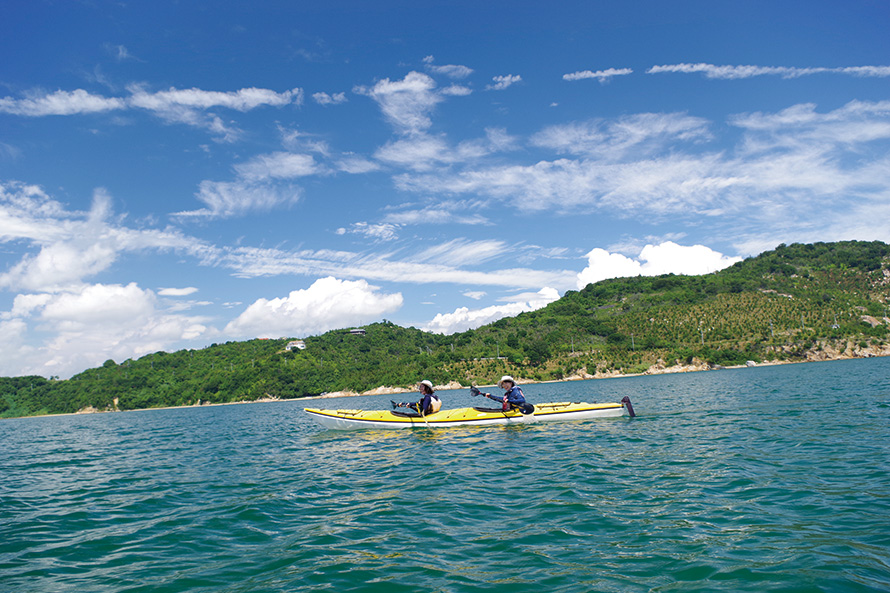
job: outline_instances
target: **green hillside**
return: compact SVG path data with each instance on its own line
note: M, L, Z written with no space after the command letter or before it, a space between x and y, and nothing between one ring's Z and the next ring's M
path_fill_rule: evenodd
M743 364L747 361L799 361L811 359L889 354L890 246L879 241L784 245L710 275L641 277L602 281L570 293L543 309L508 318L468 332L444 336L382 322L363 327L364 335L341 330L303 339L306 349L285 349L290 339L231 342L202 349L157 353L119 363L111 361L64 381L37 377L0 378L0 417L73 412L89 407L108 411L251 400L268 397L291 398L345 390L360 392L380 386L410 386L425 377L440 385L449 382L491 384L505 372L526 380L560 379L573 374L596 375L644 372L654 366L690 364L717 366Z

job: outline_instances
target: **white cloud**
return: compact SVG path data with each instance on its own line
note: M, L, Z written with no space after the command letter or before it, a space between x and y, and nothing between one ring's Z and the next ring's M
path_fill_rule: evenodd
M337 234L343 235L347 233L358 234L375 241L390 241L397 238L400 225L387 223L372 224L365 222L359 222L351 225L349 230L342 228L338 229Z
M37 255L25 257L8 272L0 275L0 287L16 287L27 290L55 290L78 283L85 277L92 276L108 268L117 258L118 248L113 241L103 242L93 242L95 238L87 238L83 241L59 242L44 246Z
M9 97L0 98L0 112L31 117L39 117L55 115L74 115L96 113L125 109L127 105L126 99L116 98L108 98L92 94L82 89L78 89L70 92L59 90L50 94L44 94L32 93L24 99L16 99Z
M346 281L327 276L315 281L308 289L292 291L286 298L258 299L240 315L226 326L226 333L233 336L248 337L264 337L301 336L320 333L333 329L364 324L378 319L383 315L398 310L403 304L402 293L382 294L377 287L368 284L366 280Z
M433 56L430 55L424 58L423 60L428 70L436 74L440 74L455 79L462 79L467 77L473 73L472 69L466 66L460 65L435 65Z
M486 90L504 90L513 85L522 81L521 75L510 75L494 76L492 79L494 84L488 85L486 86Z
M327 169L321 165L310 155L287 152L275 152L257 156L243 163L237 164L233 167L237 175L235 181L217 181L205 180L200 183L196 198L208 207L199 209L174 213L170 216L181 219L194 218L229 218L257 212L267 212L278 208L291 206L299 200L302 194L302 188L280 181L326 173Z
M287 152L276 152L255 157L245 163L235 165L234 168L240 177L251 182L269 179L286 179L313 175L320 171L319 166L311 155L299 154Z
M384 218L386 222L403 225L454 224L479 225L487 225L492 223L486 217L474 210L480 207L479 202L467 201L444 201L425 207L389 212Z
M199 289L195 287L187 287L183 288L162 288L158 290L158 295L163 296L188 296L195 293L199 291Z
M126 60L132 60L141 61L130 53L127 47L123 45L115 45L107 43L102 47L118 62L122 62Z
M130 95L125 97L106 97L90 93L82 88L71 91L58 90L52 93L30 92L26 97L18 99L11 97L0 98L0 112L31 117L40 117L54 115L77 115L134 109L144 109L169 122L178 123L204 128L228 140L237 136L237 131L229 127L216 115L205 113L208 109L219 107L244 112L263 106L274 106L279 107L291 104L301 104L303 100L303 90L298 88L280 93L267 89L247 88L226 92L171 88L165 91L151 92L140 85L131 85L128 89Z
M583 288L589 284L612 278L643 276L655 276L664 274L699 275L718 271L740 261L740 257L729 257L702 245L684 246L669 241L658 245L646 245L637 258L633 259L617 253L611 253L598 247L587 254L588 266L578 274L577 288Z
M429 170L436 164L444 164L457 162L461 159L458 154L452 150L443 137L436 137L425 134L417 134L406 138L388 143L378 149L375 153L375 158L386 163L402 167L407 167L418 171Z
M890 77L890 66L831 67L813 67L809 68L781 67L746 65L724 65L720 66L706 63L682 63L681 64L654 66L646 72L651 74L664 73L702 73L706 78L717 79L741 79L767 75L773 75L788 79L817 74L841 74L859 77Z
M445 264L457 266L473 263L480 263L502 255L508 247L502 240L490 240L470 241L463 239L454 239L422 250L411 257L411 262L420 263Z
M335 105L347 102L346 96L344 92L330 94L323 92L317 92L312 95L313 99L320 105Z
M633 70L629 68L623 68L619 69L609 68L608 69L595 71L587 70L564 74L562 79L569 81L573 81L587 79L596 79L601 83L607 82L612 78L616 76L622 76L631 74Z
M271 90L252 87L240 89L236 91L208 91L196 88L186 89L171 88L165 91L149 92L140 86L132 85L128 90L132 93L127 102L133 106L160 113L182 107L201 110L217 107L222 107L244 112L263 106L285 106L293 103L301 104L303 100L303 90L298 88L279 93Z
M429 283L448 283L475 286L501 286L513 288L536 288L544 285L569 288L575 285L576 272L569 270L539 270L531 268L511 268L482 271L461 268L451 265L440 256L438 263L432 263L429 258L420 262L413 260L413 253L406 259L394 259L398 253L380 253L374 254L327 250L316 250L288 251L247 247L222 249L207 254L204 261L208 265L222 266L231 270L236 277L247 278L286 275L315 276L336 275L340 277L357 278L379 281L422 284ZM440 254L452 253L459 258L465 255L455 250L449 252L442 250Z
M38 248L37 253L25 253L18 262L10 265L6 272L0 273L0 287L30 291L56 291L78 286L87 278L107 270L118 258L121 253L148 250L182 249L195 252L204 248L199 242L173 231L135 230L124 227L112 216L110 195L98 188L94 193L92 207L89 212L69 212L59 203L53 200L39 187L15 183L0 184L0 241L15 240Z
M533 135L530 140L531 145L552 149L559 153L580 154L613 161L621 160L631 156L636 159L664 150L667 146L676 147L676 142L703 142L713 139L708 120L681 113L641 113L610 120L600 119L550 126Z
M773 243L842 232L836 225L855 204L881 204L890 191L890 161L885 146L890 137L890 103L855 101L833 111L819 113L812 104L795 105L776 113L740 114L729 118L729 124L742 132L739 140L727 149L706 151L720 126L683 114L646 114L552 126L531 137L530 144L570 156L536 163L442 168L417 174L401 173L393 178L400 190L451 200L460 195L471 195L480 202L478 209L505 205L527 212L551 211L571 215L583 215L601 210L651 223L673 216L684 220L708 216L712 236L754 246L765 236ZM859 227L849 226L847 236ZM875 237L890 241L890 235Z
M443 87L440 92L442 95L449 96L458 96L458 97L471 95L473 91L471 88L463 85L453 84L446 87Z
M248 213L268 211L285 206L289 206L300 200L301 190L291 185L279 186L261 182L257 183L241 180L230 182L218 182L206 180L200 183L196 198L208 206L198 210L175 212L171 215L178 218L224 218L244 215Z
M434 80L426 74L411 71L403 80L392 81L388 79L383 79L370 88L359 86L353 90L357 93L371 97L378 104L387 120L399 131L405 133L416 133L425 130L431 126L430 113L442 99L441 95L435 92L436 85Z
M504 305L495 305L479 309L470 309L466 307L461 307L450 313L436 315L423 329L434 333L449 334L479 327L505 317L514 316L524 312L540 309L559 298L558 292L554 288L545 287L536 293L529 295L522 295L523 299L528 298L528 300L517 301Z
M504 129L486 128L485 137L467 140L454 145L450 144L444 135L433 136L426 133L417 133L386 144L377 149L374 155L376 159L388 164L417 171L427 171L443 165L477 162L481 159L496 152L513 150L517 148L518 142L516 138L509 135Z
M346 154L337 161L334 166L340 171L351 174L362 174L380 170L381 166L373 161L362 157L350 154Z
M99 366L110 357L118 361L167 348L182 341L211 336L213 332L202 318L171 314L159 309L154 293L131 283L127 285L95 284L51 294L26 294L17 296L12 310L3 315L4 340L0 347L0 374L32 374L67 377L84 368ZM40 345L27 344L26 333L29 323L49 337ZM15 353L12 348L22 350Z

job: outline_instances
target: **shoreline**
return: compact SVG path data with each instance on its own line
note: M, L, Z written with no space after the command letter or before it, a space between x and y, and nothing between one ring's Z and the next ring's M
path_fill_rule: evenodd
M573 374L562 379L539 381L517 378L517 385L548 384L566 382L624 378L668 374L741 369L792 364L803 364L815 362L830 362L885 357L890 356L890 344L876 353L870 352L865 356L839 356L793 361L765 361L751 365L737 365L712 367L706 364L673 365L669 367L653 366L641 373L621 373ZM189 405L143 408L128 410L112 410L86 409L75 412L54 414L43 414L0 419L0 421L7 420L64 416L76 416L125 412L140 412L189 408L204 408L208 407L328 399L411 393L415 393L415 389L399 387L380 386L362 393L346 391L332 392L319 395L293 398L266 397L253 400L242 400L229 402L193 404ZM450 391L470 388L455 381L446 384L434 386L434 391ZM496 387L493 385L476 385L480 387Z

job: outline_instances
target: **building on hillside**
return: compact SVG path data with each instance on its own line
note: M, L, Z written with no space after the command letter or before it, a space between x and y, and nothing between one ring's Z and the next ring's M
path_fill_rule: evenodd
M305 350L307 346L303 340L294 340L287 344L285 349L288 351L293 351L294 349Z

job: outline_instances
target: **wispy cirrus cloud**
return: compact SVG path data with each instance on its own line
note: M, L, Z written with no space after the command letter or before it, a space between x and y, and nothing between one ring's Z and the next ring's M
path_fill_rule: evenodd
M383 219L387 222L401 225L450 224L481 225L487 225L491 224L488 218L478 211L482 204L478 201L468 200L460 200L458 201L441 201L418 208L399 208L387 213Z
M593 156L608 160L622 160L632 152L635 158L658 151L681 142L703 142L713 139L709 121L682 113L642 113L611 119L597 119L550 126L533 135L530 140L531 145L551 149L560 154L572 154Z
M286 151L280 151L256 156L247 161L233 166L236 176L230 181L205 180L201 182L195 195L197 200L204 203L205 207L193 210L174 212L171 216L180 220L197 219L215 219L236 217L259 212L266 212L291 206L299 201L303 194L303 189L292 182L296 179L316 175L329 174L330 170L309 154Z
M602 83L607 82L617 76L625 76L633 73L632 68L607 68L609 69L595 71L587 70L564 74L563 79L567 81L574 81L588 79L595 79Z
M453 79L461 79L466 78L473 73L473 69L462 65L438 65L434 64L434 57L432 55L424 57L423 61L427 70L435 74L440 74Z
M861 235L862 225L853 224L848 213L876 208L890 197L890 103L854 101L838 109L820 113L813 104L797 104L779 112L738 114L728 117L724 127L684 114L640 114L613 119L571 123L548 127L529 138L529 145L555 151L561 158L539 158L533 163L469 163L461 169L451 168L394 176L396 187L407 192L441 196L444 203L464 195L489 204L478 206L477 213L493 207L510 207L530 213L547 211L581 215L601 211L650 223L678 216L689 219L707 217L710 228L747 249L764 248L759 237L794 234L802 239L822 235L844 236L837 226L840 220L865 238L881 239L890 236L890 223L875 220L866 235ZM731 140L716 149L715 141Z
M458 284L476 286L497 286L536 290L542 286L552 286L566 289L574 286L577 270L542 270L530 268L508 268L481 271L472 268L472 256L480 254L480 247L474 241L458 241L440 249L436 254L425 251L428 256L424 261L417 261L414 250L400 258L398 249L385 253L368 253L327 250L297 250L291 251L269 248L237 247L213 250L203 254L202 261L205 265L219 266L231 270L236 277L249 278L285 275L312 276L335 276L339 278L364 279L371 281L423 284L428 283ZM489 246L481 248L482 253L491 254ZM468 262L466 266L455 265L453 261Z
M132 85L128 88L129 96L109 97L92 93L82 89L71 91L58 90L51 93L31 91L21 98L7 97L0 98L0 112L28 117L65 116L94 114L135 109L145 110L166 121L204 128L225 138L231 139L237 136L237 132L224 124L222 120L207 110L221 108L244 112L264 106L280 107L291 104L301 104L303 100L303 90L298 88L278 93L269 89L247 88L225 92L174 88L153 92L148 90L142 85Z
M140 230L126 227L119 223L113 212L110 195L101 188L94 191L92 207L86 212L71 211L45 193L41 187L14 182L0 183L0 242L14 241L32 249L0 275L0 287L12 290L55 291L82 285L90 278L109 269L123 253L176 250L195 253L205 249L201 242L175 231L150 229Z
M129 106L126 98L108 97L92 94L82 89L71 91L65 91L59 90L52 93L29 92L24 98L0 97L0 112L22 116L33 117L75 115L98 113L125 109Z
M302 191L299 187L287 184L281 185L265 181L251 181L243 179L232 181L215 181L205 180L201 182L195 197L207 206L196 210L176 212L170 215L177 219L202 218L227 218L241 216L253 212L266 212L293 204L299 201Z
M349 228L343 227L337 229L336 234L341 235L352 234L356 234L375 241L391 241L397 239L400 225L389 223L378 223L374 224L365 222L352 223Z
M825 67L810 67L806 68L745 65L717 65L705 63L679 63L681 64L653 66L647 70L647 74L672 73L699 73L710 79L741 79L769 75L789 79L818 74L840 74L858 77L890 77L890 66Z

